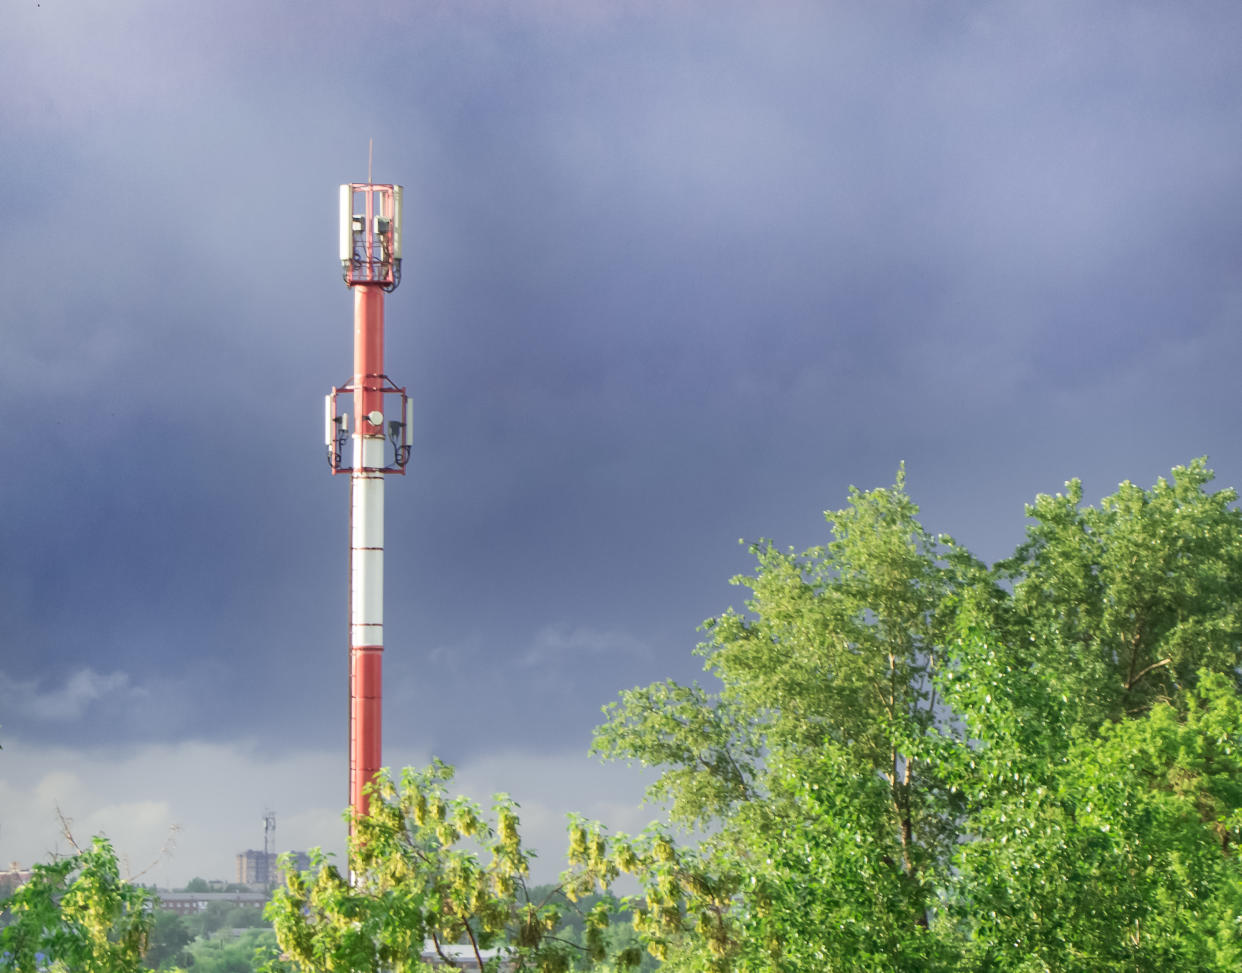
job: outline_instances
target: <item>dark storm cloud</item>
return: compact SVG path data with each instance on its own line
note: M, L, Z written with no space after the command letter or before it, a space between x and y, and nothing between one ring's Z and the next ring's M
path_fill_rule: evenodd
M71 744L266 738L272 751L337 746L343 733L346 483L328 474L319 443L321 395L350 372L351 299L336 275L336 184L365 178L368 139L375 137L375 179L406 184L406 274L388 304L388 373L416 399L416 462L388 487L387 738L395 751L480 759L495 746L584 748L600 706L626 685L695 672L695 625L743 597L726 579L749 566L739 535L803 547L824 539L823 508L843 505L848 485L888 484L903 458L926 522L995 559L1021 539L1021 503L1077 474L1097 497L1126 477L1147 484L1174 464L1208 452L1226 484L1242 480L1234 423L1242 308L1236 43L1242 16L1232 4L771 4L390 4L355 22L337 4L213 5L184 11L140 2L17 9L1 43L0 269L8 299L0 377L3 524L0 603L11 641L0 668L0 722L8 739Z

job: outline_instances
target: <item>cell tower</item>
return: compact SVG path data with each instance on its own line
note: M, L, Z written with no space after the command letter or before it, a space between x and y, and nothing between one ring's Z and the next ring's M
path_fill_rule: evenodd
M381 766L384 527L384 478L391 473L404 474L411 450L412 406L405 389L395 386L384 372L384 299L401 281L401 186L364 183L340 186L340 257L345 284L354 294L354 367L351 381L327 394L325 406L325 436L331 472L350 475L349 630L349 801L354 814L365 815L368 809L364 788ZM346 442L352 438L351 464L345 465Z
M270 810L265 810L263 819L264 823L263 880L266 888L269 892L274 888L276 872L275 858L276 852L275 846L276 814Z

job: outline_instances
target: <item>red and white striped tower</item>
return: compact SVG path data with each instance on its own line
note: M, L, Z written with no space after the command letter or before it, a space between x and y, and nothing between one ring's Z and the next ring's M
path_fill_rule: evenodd
M384 296L399 284L401 271L401 186L369 184L347 184L340 187L340 256L345 283L354 293L354 368L351 381L328 394L325 411L325 435L332 472L350 474L349 639L349 801L354 814L366 815L368 804L364 789L381 767L382 709L384 521L384 477L391 473L404 474L411 450L412 407L404 388L396 387L384 372ZM345 443L353 435L352 465L344 465ZM342 395L352 408L348 412L337 409Z

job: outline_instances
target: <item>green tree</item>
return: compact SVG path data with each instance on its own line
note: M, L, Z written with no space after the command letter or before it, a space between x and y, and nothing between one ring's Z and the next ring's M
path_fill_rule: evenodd
M115 851L104 837L95 837L89 847L52 862L34 865L31 878L3 903L11 921L0 932L0 969L22 973L138 973L153 922L152 898L145 890L121 879Z
M190 961L186 947L194 938L183 918L172 911L156 908L153 913L153 920L148 946L143 958L144 965L150 969L157 970L189 965Z
M191 970L195 973L252 973L264 969L282 969L282 964L278 961L279 951L274 933L270 928L249 930L236 937L223 933L196 940L190 948Z
M1193 685L1138 716L1110 722L1094 731L1067 718L1079 708L1037 667L1016 665L1008 648L968 629L959 654L972 657L946 681L946 694L968 729L969 740L945 749L946 776L957 779L970 802L941 920L946 933L956 933L965 943L965 969L1034 971L1234 970L1242 956L1242 866L1235 852L1242 823L1242 699L1232 677L1204 670Z
M208 902L204 908L188 916L185 921L188 929L193 938L208 937L218 931L232 926L237 909L232 903L217 900ZM250 922L243 922L242 925L250 925Z
M557 937L573 942L583 949L589 948L589 939L593 934L587 924L587 918L602 902L611 913L609 924L603 935L608 955L624 954L642 957L636 969L642 973L657 969L658 961L646 951L638 933L634 928L634 912L617 902L615 910L613 898L592 893L573 901L565 894L565 886L561 884L547 884L528 887L527 894L531 902L554 906L560 912L562 925L553 932ZM514 942L521 931L516 927L510 927L506 935Z
M716 692L665 682L623 693L596 734L594 750L605 758L635 760L663 771L649 795L668 804L672 824L710 830L697 853L679 851L671 873L650 856L667 840L657 835L625 852L652 902L665 898L649 879L656 874L679 889L663 911L674 922L660 923L657 948L679 969L876 969L873 960L857 951L859 941L902 943L898 968L929 969L940 963L927 927L956 835L957 801L926 758L928 736L945 718L934 680L951 626L953 598L964 584L989 585L982 566L947 538L932 537L919 522L901 471L893 488L851 492L849 507L825 514L834 534L828 543L797 555L764 542L753 546L756 574L734 580L751 588L747 614L731 611L704 624L708 637L698 650L721 686ZM866 886L876 893L862 897L834 894L835 882ZM798 942L819 942L803 959L793 956ZM813 938L789 935L819 927Z
M1064 494L1038 496L1025 510L1031 520L1026 541L1010 559L998 565L998 575L1014 589L1008 640L1037 646L1043 670L1072 705L1066 717L1094 728L1109 719L1138 715L1196 681L1200 670L1231 674L1242 664L1242 621L1237 594L1242 588L1242 513L1235 509L1235 490L1208 491L1213 474L1199 458L1146 491L1127 481L1096 507L1082 507L1082 483L1071 479Z
M946 774L968 801L951 886L946 889L945 924L965 940L972 969L1084 970L1236 969L1240 952L1237 840L1240 730L1238 669L1242 644L1234 593L1242 589L1242 526L1232 490L1208 492L1211 472L1200 459L1145 491L1125 482L1096 508L1081 507L1081 485L1071 480L1064 495L1036 497L1027 541L996 573L1014 588L1011 600L965 599L958 618L959 631L939 684L962 730L940 753Z
M296 970L407 973L425 968L421 958L425 942L444 959L447 945L464 944L482 969L498 970L502 955L517 970L562 971L598 968L607 958L607 934L613 899L603 898L585 914L585 947L557 935L563 912L554 895L533 899L525 885L532 853L522 847L516 804L504 794L496 796L490 821L473 801L445 794L453 770L438 761L426 771L404 770L399 787L384 773L371 787L370 815L355 819L350 843L351 883L317 852L311 871L298 873L286 859L286 885L276 891L267 910L283 952ZM641 958L638 950L627 946L612 960L616 969L636 966ZM616 877L613 869L586 882ZM576 887L566 890L571 900L577 897Z
M948 539L924 532L900 475L893 489L851 493L849 508L828 514L834 539L799 556L759 543L747 614L731 612L706 623L705 668L719 683L715 690L666 682L623 693L597 732L595 752L661 769L649 796L668 805L671 824L707 830L697 847L678 847L664 827L610 840L605 857L638 877L645 893L634 921L651 949L675 970L1066 970L1236 968L1239 951L1236 767L1242 634L1235 601L1242 588L1242 523L1232 491L1209 492L1211 473L1200 459L1145 491L1127 482L1095 508L1083 506L1076 481L1064 496L1035 498L1026 543L991 572ZM582 823L588 846L603 833Z

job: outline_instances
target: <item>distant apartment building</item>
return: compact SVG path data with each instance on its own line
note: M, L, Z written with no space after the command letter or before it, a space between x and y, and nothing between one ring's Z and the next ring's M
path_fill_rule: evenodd
M284 878L278 866L278 856L274 853L251 849L236 855L236 882L252 887L265 889L278 885ZM289 853L293 858L293 864L296 870L303 871L310 867L309 855L303 851L294 851Z
M236 882L245 885L266 887L274 882L277 856L273 853L251 849L238 854L236 858Z

